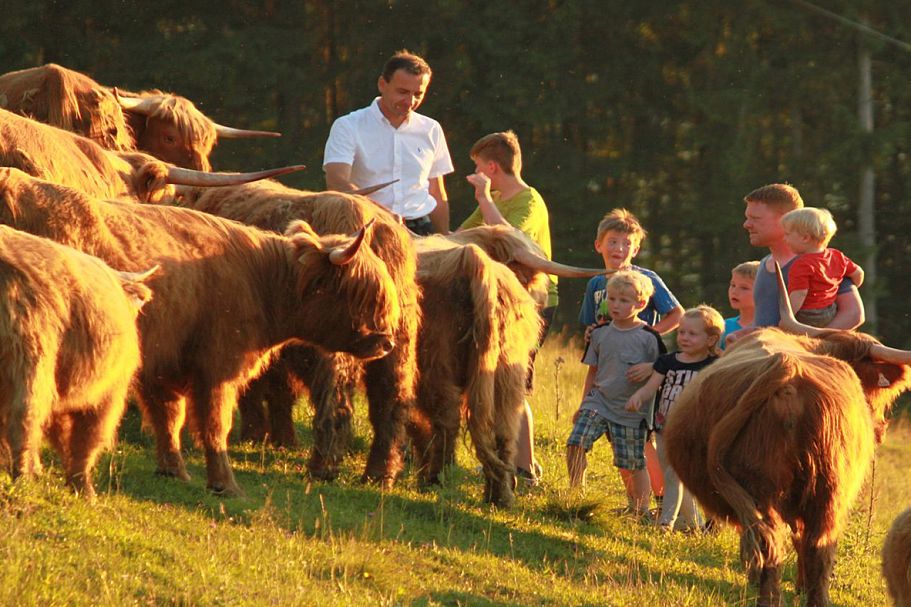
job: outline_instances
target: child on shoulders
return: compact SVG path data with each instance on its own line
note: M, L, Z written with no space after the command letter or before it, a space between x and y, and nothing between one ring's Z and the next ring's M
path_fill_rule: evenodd
M805 207L785 213L781 219L785 242L798 256L791 265L788 276L789 299L799 322L817 327L826 327L834 319L837 310L835 302L839 285L845 277L850 278L856 287L860 287L864 278L864 270L839 250L826 247L837 230L832 214L826 209Z

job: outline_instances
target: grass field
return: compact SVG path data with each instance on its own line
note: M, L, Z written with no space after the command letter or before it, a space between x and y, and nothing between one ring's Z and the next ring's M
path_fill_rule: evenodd
M284 452L247 444L231 449L238 479L248 496L222 500L206 493L203 456L191 447L188 460L193 479L188 483L155 477L153 440L139 431L138 414L132 409L123 423L117 448L100 461L96 484L100 497L91 503L69 494L49 452L50 472L37 480L11 483L7 474L0 477L0 605L718 605L751 604L737 554L738 539L730 529L716 536L666 535L654 528L610 512L626 502L606 444L598 444L593 451L585 503L598 506L592 518L583 522L565 516L580 499L567 493L562 449L580 393L584 371L577 348L552 336L539 357L536 392L531 400L536 415L538 456L545 467L545 480L539 487L521 488L517 508L499 511L481 503L481 477L467 440L459 447L458 462L444 488L420 493L408 471L389 493L358 483L370 434L363 403L359 403L356 446L338 483L309 483L303 473L309 441L307 406L297 407L302 449ZM888 604L880 572L879 549L892 518L911 503L906 475L911 465L911 423L896 423L878 452L874 471L857 503L839 549L831 596L835 605L872 607ZM794 556L784 574L788 605L793 603Z

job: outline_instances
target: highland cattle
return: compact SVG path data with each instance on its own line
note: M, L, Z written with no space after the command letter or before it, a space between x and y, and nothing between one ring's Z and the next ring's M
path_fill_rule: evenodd
M392 351L401 313L394 284L384 264L362 243L368 230L364 226L356 236L317 236L304 221L292 222L284 237L189 209L97 200L63 186L35 179L13 169L0 169L0 222L70 245L99 257L115 267L137 270L157 263L162 269L149 283L156 295L139 320L143 357L136 388L145 419L155 430L159 473L189 479L180 449L180 433L186 419L205 451L209 489L224 495L240 495L227 455L227 440L238 391L257 375L278 350L289 343L304 342L331 352L344 352L363 359L379 358Z
M84 74L55 64L49 64L0 75L0 107L48 124L88 137L106 149L127 152L142 151L175 166L203 171L211 171L209 157L219 138L280 137L276 132L243 130L219 125L200 112L193 103L184 97L156 90L132 93L102 86Z
M3 443L10 451L13 477L41 472L39 452L44 435L49 439L62 460L67 485L87 496L94 495L91 473L100 450L111 444L126 404L126 397L141 357L135 315L152 294L139 277L113 271L98 259L59 244L0 225L0 332L4 336L0 343L0 428L4 428Z
M882 565L888 591L896 607L911 607L911 507L896 517L885 539L882 551Z

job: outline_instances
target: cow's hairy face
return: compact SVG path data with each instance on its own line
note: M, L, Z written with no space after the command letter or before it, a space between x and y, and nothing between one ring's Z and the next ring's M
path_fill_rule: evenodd
M331 261L330 251L334 248L347 246L353 239L340 236L317 237L305 222L295 222L289 230L294 230L292 237L303 271L300 277L300 297L304 312L317 326L307 340L329 351L345 352L364 359L378 358L387 355L395 345L393 334L399 324L401 312L395 284L385 265L367 245L361 245L351 262L339 265Z
M888 423L888 414L899 395L911 388L911 367L873 360L869 355L871 345L880 343L875 339L867 334L845 331L832 331L821 336L818 352L838 358L850 364L860 380L866 399L870 406L877 442L882 442Z
M210 172L211 168L208 158L214 145L203 142L195 142L186 137L174 123L151 117L146 120L146 126L139 141L139 147L155 157L180 167Z

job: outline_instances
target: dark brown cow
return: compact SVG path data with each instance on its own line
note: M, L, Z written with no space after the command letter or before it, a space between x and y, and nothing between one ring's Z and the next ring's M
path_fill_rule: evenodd
M808 606L828 604L828 587L839 534L868 469L875 445L886 427L885 415L899 394L911 387L910 354L886 348L866 334L798 327L783 310L786 325L812 336L795 336L776 329L761 329L738 342L687 386L677 402L664 432L669 460L679 476L710 514L738 525L741 531L741 556L759 590L760 605L780 605L780 583L785 537L790 531L798 556L798 590L805 591Z
M251 173L208 173L170 166L143 153L111 152L85 137L31 120L0 108L0 166L17 168L33 176L76 188L91 196L101 198L129 197L144 202L156 202L173 197L175 191L167 184L180 184L190 186L217 186L232 185L283 174L302 169L301 165Z
M105 148L118 151L141 151L176 166L203 171L211 170L209 157L218 138L276 137L281 134L267 131L247 131L219 125L204 115L186 98L156 90L139 93L117 92L101 85L82 73L53 64L41 66L0 75L0 106L42 122L89 137Z
M62 459L68 485L90 497L94 492L90 476L99 451L111 443L125 407L127 393L140 360L136 321L137 310L150 298L150 289L123 274L112 271L100 260L62 245L0 225L0 339L0 428L5 428L3 439L11 453L13 477L41 472L39 450L45 433Z
M189 478L180 451L180 433L186 413L191 427L205 449L209 487L218 494L239 495L227 455L227 438L237 394L283 344L301 340L329 351L345 352L364 359L386 355L393 346L392 335L401 315L394 284L383 264L368 247L360 247L364 232L356 240L342 236L317 237L304 221L291 224L286 238L188 209L95 200L71 189L29 177L16 170L0 169L0 222L74 246L122 269L141 269L156 262L162 269L149 283L156 296L140 318L143 358L137 389L146 418L156 431L159 473Z
M287 347L270 370L252 384L241 400L244 439L263 439L267 429L262 404L265 393L270 395L273 443L289 446L297 444L291 419L291 405L305 385L315 405L314 444L308 467L314 478L331 479L337 475L346 444L339 436L346 433L354 409L349 396L360 381L364 379L374 435L364 475L365 480L377 480L389 486L402 468L399 446L410 407L415 395L416 367L416 337L420 321L419 294L415 279L416 265L413 243L407 231L384 209L363 196L333 192L314 193L291 189L270 180L253 184L205 190L197 189L185 192L182 205L279 233L293 220L305 220L319 233L347 232L371 219L376 221L368 244L385 263L396 285L403 313L395 334L396 349L387 357L364 365L341 355L326 355L302 346Z
M883 572L887 585L888 591L896 607L911 607L911 507L896 517L885 539L882 551Z

